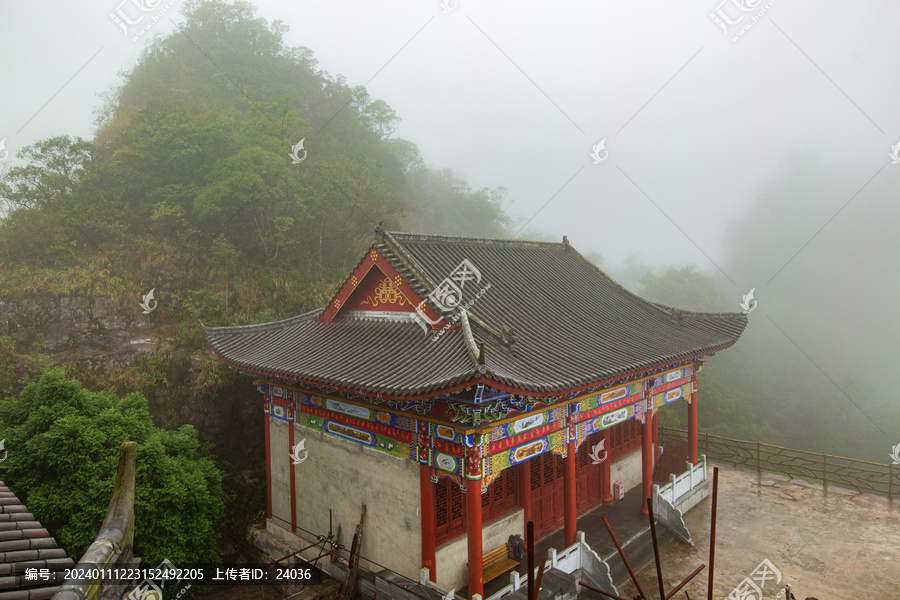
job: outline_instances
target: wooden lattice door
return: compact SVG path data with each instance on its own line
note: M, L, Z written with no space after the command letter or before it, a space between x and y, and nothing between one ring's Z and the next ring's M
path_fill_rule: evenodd
M588 437L586 441L582 443L576 455L576 484L577 498L576 507L579 514L586 512L601 503L601 474L602 464L595 464L590 456L593 447L600 442L603 437L603 432L595 432ZM604 458L605 450L599 450L599 457Z
M564 488L563 483L564 461L559 455L552 453L546 453L530 460L530 469L532 519L535 524L535 537L539 539L553 532L563 525L564 515Z

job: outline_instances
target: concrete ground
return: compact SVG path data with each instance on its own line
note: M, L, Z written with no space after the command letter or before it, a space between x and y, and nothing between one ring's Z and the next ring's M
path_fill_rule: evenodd
M900 499L890 506L886 498L829 486L826 497L821 485L777 475L763 474L760 486L755 472L719 464L718 516L715 561L714 598L723 600L767 558L780 573L780 580L768 580L762 590L764 599L775 598L787 582L798 600L813 597L823 600L849 600L859 598L900 600ZM700 565L709 563L710 515L712 500L711 495L685 516L685 521L694 541L693 547L676 542L662 553L662 573L667 592ZM651 563L638 572L638 579L649 599L659 596L655 565ZM693 600L706 599L708 571L704 570L685 589ZM630 598L637 593L630 582L618 588L620 597ZM685 595L680 591L677 597L684 599Z

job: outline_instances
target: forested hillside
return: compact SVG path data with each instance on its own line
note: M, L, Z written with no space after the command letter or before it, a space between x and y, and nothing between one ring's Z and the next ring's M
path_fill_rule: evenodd
M452 171L428 169L413 143L389 137L400 119L387 104L319 68L310 49L286 47L281 41L285 26L255 18L251 5L189 2L183 31L155 40L100 111L96 138L90 141L60 137L43 141L19 154L30 164L6 172L0 192L9 212L0 226L0 293L8 297L35 292L104 294L131 301L154 286L161 273L173 278L168 306L179 306L175 320L195 333L197 319L209 324L246 323L302 312L321 305L347 267L358 259L379 220L388 228L503 237L508 221L500 208L503 190L473 190ZM297 142L304 140L305 160L295 165L289 154Z

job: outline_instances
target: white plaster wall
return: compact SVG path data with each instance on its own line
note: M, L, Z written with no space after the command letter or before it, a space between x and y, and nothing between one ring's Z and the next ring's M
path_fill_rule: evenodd
M289 529L289 525L291 521L290 498L290 470L291 466L289 436L290 423L274 418L269 418L271 459L272 506L272 512L276 523Z
M293 424L295 428L295 444L305 439L306 460L295 466L295 493L298 535L310 537L298 528L302 527L318 535L327 535L329 528L329 509L332 509L332 527L335 534L340 524L342 530L341 543L350 548L355 527L359 521L362 503L367 505L361 552L362 556L416 581L422 561L419 474L418 464L406 459L395 458L362 445ZM279 421L271 429L273 513L288 522L274 522L290 532L289 469L291 465L287 429L291 424ZM378 571L379 567L362 560L360 565L369 570ZM280 426L285 430L282 436Z
M467 535L462 535L436 548L436 555L437 585L442 589L446 590L464 588L468 583L468 572L467 568L468 554ZM501 545L505 545L510 535L521 535L524 539L524 512L520 507L508 513L493 520L483 526L482 538L483 552L486 553Z
M642 483L642 457L641 449L639 448L613 462L610 468L611 474L611 485L618 481L624 482L626 491Z

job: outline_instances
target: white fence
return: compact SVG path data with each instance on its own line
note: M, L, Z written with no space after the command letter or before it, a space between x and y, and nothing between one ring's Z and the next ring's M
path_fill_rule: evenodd
M684 497L707 481L707 469L706 456L703 455L697 465L691 465L687 463L688 468L685 472L679 475L670 474L670 482L659 488L659 495L666 499L668 502L677 507L679 503Z
M552 548L548 549L545 570L555 568L569 574L581 569L590 570L599 569L605 566L608 577L608 569L586 542L584 532L578 531L576 535L576 542L569 547L559 552ZM510 574L510 583L485 600L498 600L528 585L526 577L513 570ZM535 567L535 575L539 567Z

